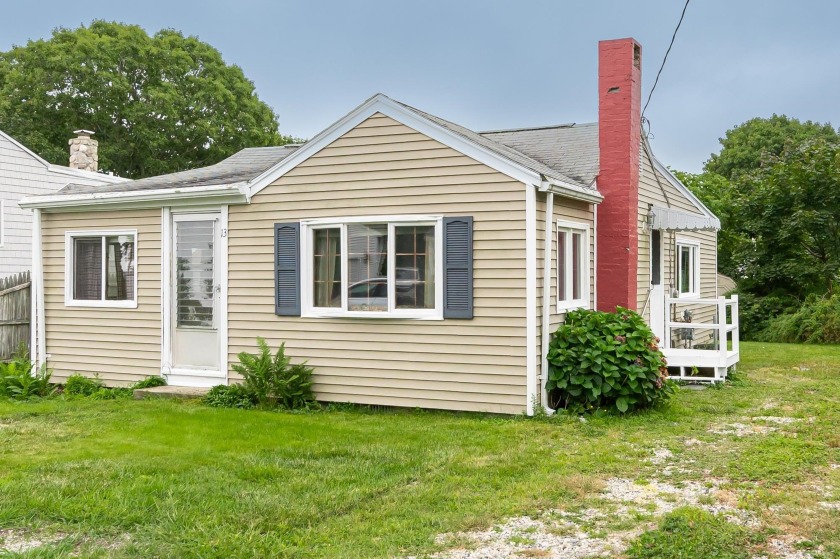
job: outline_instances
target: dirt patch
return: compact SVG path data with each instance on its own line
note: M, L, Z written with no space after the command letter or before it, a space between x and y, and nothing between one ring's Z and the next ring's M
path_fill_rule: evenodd
M811 552L804 550L796 549L796 541L790 538L777 537L769 540L765 546L767 553L755 556L754 559L815 559L815 557Z

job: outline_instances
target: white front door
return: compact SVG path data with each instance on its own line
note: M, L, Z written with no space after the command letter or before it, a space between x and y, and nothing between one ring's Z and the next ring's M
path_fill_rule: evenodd
M221 289L219 262L221 228L219 213L177 214L172 216L171 302L169 315L171 338L171 366L170 385L207 386L223 383L224 372L220 366L221 344L220 327Z
M650 272L651 288L650 299L650 327L654 334L662 340L665 340L665 295L663 277L663 252L662 233L658 230L652 230L650 238L650 247L651 253L650 257L651 267Z

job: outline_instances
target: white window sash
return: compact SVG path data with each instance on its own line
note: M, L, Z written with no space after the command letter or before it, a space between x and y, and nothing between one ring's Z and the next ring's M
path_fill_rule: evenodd
M681 298L700 298L700 242L694 239L680 238L676 238L676 250L677 286L677 290ZM688 249L689 266L688 291L682 291L683 278L682 253L683 247Z
M555 234L552 244L557 244L557 260L556 267L557 279L556 288L557 312L561 313L576 309L590 307L590 258L589 254L590 238L590 228L589 224L558 219L556 223ZM579 274L580 297L573 299L574 267L574 255L573 246L575 233L581 235ZM565 292L561 294L560 283L560 264L561 254L558 240L561 233L566 234L565 251L563 255L564 282Z
M137 229L123 229L121 230L78 230L65 232L65 307L114 308L137 308L138 294L139 259L139 235ZM107 268L106 238L111 236L132 236L134 240L134 249L133 298L129 300L108 300L106 288ZM101 237L101 292L99 300L74 300L75 270L75 239L81 237Z
M370 216L305 220L301 222L301 259L305 262L301 269L301 289L302 317L317 318L394 318L428 320L443 320L443 240L442 215L418 215L416 216ZM384 224L388 226L387 254L387 273L388 277L387 290L388 311L348 311L349 262L348 255L349 242L348 225L357 223L372 224ZM395 228L402 225L435 226L435 309L396 309L396 287ZM340 228L341 272L341 308L314 306L313 266L314 230L326 228Z

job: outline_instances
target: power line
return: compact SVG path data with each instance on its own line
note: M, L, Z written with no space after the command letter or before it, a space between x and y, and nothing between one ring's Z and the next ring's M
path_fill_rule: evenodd
M678 31L683 21L690 0L686 0L686 1L677 25L673 33L670 43L666 52L652 88L642 111L643 116L651 100L654 91L658 83L661 74L663 70L669 54L674 43Z

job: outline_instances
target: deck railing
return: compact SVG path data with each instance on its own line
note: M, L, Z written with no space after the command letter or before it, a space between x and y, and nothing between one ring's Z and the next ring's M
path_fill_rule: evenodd
M672 377L687 380L713 382L725 380L727 371L739 361L739 337L738 296L734 295L729 298L722 297L711 299L666 298L666 311L665 334L662 347L670 369ZM712 322L695 322L694 315L705 315L712 314ZM710 306L715 309L711 314L707 310ZM683 317L677 318L682 307Z

